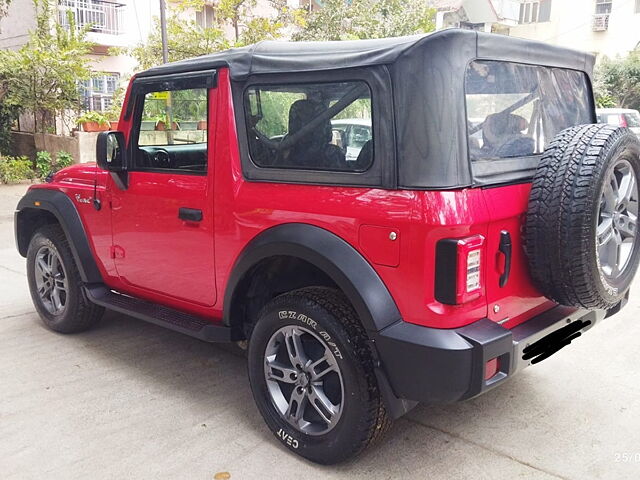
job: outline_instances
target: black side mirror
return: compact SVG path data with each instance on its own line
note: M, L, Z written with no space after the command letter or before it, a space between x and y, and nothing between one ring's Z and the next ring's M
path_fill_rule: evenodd
M100 132L97 138L96 151L97 164L102 169L114 172L123 172L127 170L126 151L126 146L124 133L116 131Z

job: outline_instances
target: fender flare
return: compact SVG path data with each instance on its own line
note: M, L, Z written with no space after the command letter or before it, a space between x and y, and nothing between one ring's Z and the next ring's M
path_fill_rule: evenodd
M234 265L225 291L223 320L225 325L231 325L230 313L234 300L236 288L250 269L263 259L275 256L289 256L304 260L321 270L341 289L350 301L368 332L377 332L402 318L390 293L377 273L364 257L351 245L330 231L313 225L300 223L288 223L272 227L252 239L238 257Z
M102 283L103 280L90 247L85 229L76 207L72 200L64 193L56 190L41 188L36 188L28 191L19 202L16 209L14 222L16 245L20 254L25 258L30 240L27 234L27 225L28 217L27 212L35 210L50 212L57 220L65 234L81 277L83 283Z

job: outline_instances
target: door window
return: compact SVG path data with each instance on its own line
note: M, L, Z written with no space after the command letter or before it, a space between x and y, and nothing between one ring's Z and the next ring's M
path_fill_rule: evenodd
M249 138L249 150L252 161L259 167L325 171L363 172L369 169L374 159L372 127L372 106L371 91L365 82L359 81L346 82L269 85L249 87L245 95L245 108Z
M206 173L207 163L207 145L208 141L207 128L207 88L198 88L169 91L154 91L145 93L138 133L135 166L137 170L148 170L169 171L185 173Z

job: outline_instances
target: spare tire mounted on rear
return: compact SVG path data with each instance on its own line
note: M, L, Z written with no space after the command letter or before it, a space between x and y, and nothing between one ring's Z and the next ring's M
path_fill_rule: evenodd
M638 180L640 173L640 141L629 129L599 124L577 126L564 130L557 135L545 151L535 175L530 196L526 223L525 244L533 279L544 295L563 305L587 308L608 309L616 305L626 294L637 269L640 258L637 229L638 205Z

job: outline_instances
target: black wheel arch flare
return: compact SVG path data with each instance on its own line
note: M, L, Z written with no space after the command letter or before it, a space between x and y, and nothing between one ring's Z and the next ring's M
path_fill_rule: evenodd
M103 280L88 241L87 235L75 204L65 193L56 190L41 188L29 190L22 198L17 205L14 224L16 244L19 252L22 256L26 257L28 247L34 228L33 222L36 222L41 215L47 213L53 215L63 230L68 240L73 256L78 268L83 283L101 283Z
M357 250L343 239L323 228L303 223L288 223L272 227L261 233L250 242L241 253L235 263L225 291L223 321L224 325L231 326L234 303L239 301L236 288L253 266L262 260L276 256L285 256L296 257L309 263L323 272L340 288L350 301L368 332L377 332L402 318L393 298L375 270Z

